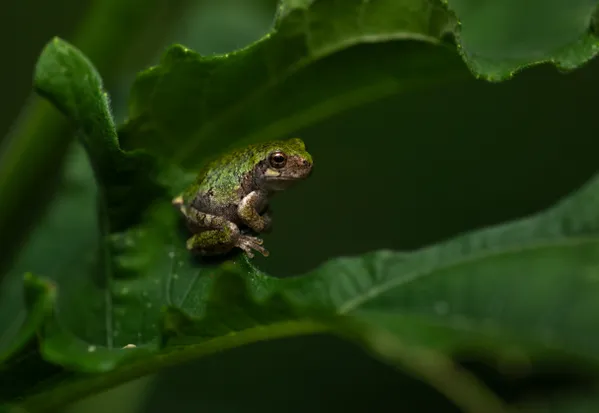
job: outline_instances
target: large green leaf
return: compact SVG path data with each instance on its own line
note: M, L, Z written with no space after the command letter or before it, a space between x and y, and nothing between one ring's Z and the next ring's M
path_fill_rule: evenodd
M452 53L439 45L443 37L453 32L455 27L454 16L433 0L353 0L341 3L330 0L311 1L281 1L273 29L261 40L243 49L221 56L202 56L181 46L174 46L165 55L160 64L140 74L131 93L129 119L120 132L123 145L128 148L145 148L174 160L185 167L200 165L206 154L221 151L233 144L285 136L341 111L417 87L430 86L464 77L464 72ZM494 81L506 79L517 70L539 63L552 62L562 69L575 69L591 59L599 49L599 41L589 30L596 0L577 0L575 5L566 0L545 2L450 0L446 3L460 21L457 37L460 53L475 74Z
M459 41L463 57L475 74L483 76L490 80L498 81L512 76L515 71L534 64L550 62L565 70L577 68L595 56L599 50L599 39L591 30L591 20L594 12L599 5L596 0L486 0L447 0L448 5L455 13L460 23Z
M131 91L129 117L119 134L124 148L143 148L171 159L184 167L197 166L209 155L238 143L278 138L344 110L417 87L428 87L468 75L457 55L448 48L440 46L440 38L452 28L453 18L434 0L379 0L375 1L351 0L343 1L320 0L316 1L282 1L272 32L259 41L245 48L226 55L205 57L181 46L173 46L164 56L160 64L141 73Z

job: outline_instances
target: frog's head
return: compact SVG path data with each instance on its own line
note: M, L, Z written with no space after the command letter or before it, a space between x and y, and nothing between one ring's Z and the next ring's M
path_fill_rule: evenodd
M306 151L304 142L298 138L289 139L289 140L270 142L264 146L263 154L263 158L257 167L255 174L255 182L259 187L268 191L278 191L286 189L295 182L306 179L312 171L313 163L311 155Z

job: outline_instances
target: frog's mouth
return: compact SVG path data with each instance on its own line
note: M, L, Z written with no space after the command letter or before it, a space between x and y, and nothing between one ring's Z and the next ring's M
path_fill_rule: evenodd
M312 172L312 167L310 166L305 168L299 169L292 171L277 171L278 175L271 175L267 176L267 180L272 181L300 181L307 178Z
M298 182L304 180L307 175L301 174L295 175L289 176L291 175L283 175L276 177L271 176L266 180L268 189L275 191L279 191L284 190L288 188Z
M268 189L275 191L281 191L286 189L294 184L294 183L299 181L299 179L290 177L279 177L277 178L271 178L267 180L268 184Z

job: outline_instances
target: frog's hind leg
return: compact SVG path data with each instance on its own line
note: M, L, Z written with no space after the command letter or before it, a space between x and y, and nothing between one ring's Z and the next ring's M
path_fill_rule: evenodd
M223 217L202 212L195 209L181 206L181 212L185 214L187 218L199 227L207 229L196 234L187 240L187 248L202 255L212 255L225 253L236 247L241 248L251 259L254 255L253 250L257 251L265 256L269 255L268 251L262 246L263 241L255 237L241 234L239 228L232 222Z
M261 245L263 241L258 238L246 235L238 235L235 241L226 231L220 230L208 230L194 235L187 240L187 249L195 252L201 255L214 255L228 253L232 248L237 247L241 249L251 258L254 256L253 250L260 252L265 256L269 255L268 251Z
M186 245L187 249L201 255L214 255L228 253L235 245L231 236L224 231L218 230L208 230L194 235L187 240Z

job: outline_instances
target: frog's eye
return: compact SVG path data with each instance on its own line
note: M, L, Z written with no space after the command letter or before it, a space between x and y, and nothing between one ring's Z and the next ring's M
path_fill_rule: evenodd
M287 157L285 153L281 152L275 152L270 155L269 161L272 167L279 169L284 167L287 161Z

